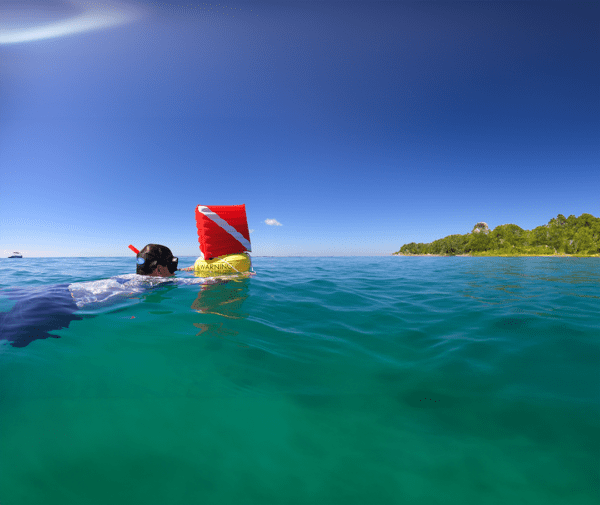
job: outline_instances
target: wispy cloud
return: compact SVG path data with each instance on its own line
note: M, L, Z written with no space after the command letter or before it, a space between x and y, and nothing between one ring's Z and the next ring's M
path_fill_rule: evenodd
M265 222L267 225L274 226L282 226L281 222L280 224L276 219L266 219Z
M252 233L256 230L253 229L249 229L249 233Z

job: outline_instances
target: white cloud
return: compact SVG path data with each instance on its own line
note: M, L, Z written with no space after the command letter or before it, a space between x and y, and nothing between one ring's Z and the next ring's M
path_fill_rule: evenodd
M281 222L280 224L276 219L266 219L265 222L267 225L276 226L282 226Z
M253 229L249 229L249 233L252 233L256 230Z

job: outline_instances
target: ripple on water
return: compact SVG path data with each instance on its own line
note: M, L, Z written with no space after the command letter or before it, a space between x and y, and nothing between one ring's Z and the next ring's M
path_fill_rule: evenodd
M258 496L271 503L317 498L324 502L380 502L460 496L459 503L558 503L576 495L578 504L597 502L597 489L589 485L598 474L599 437L597 433L600 349L597 306L600 269L598 262L501 258L253 258L257 275L246 284L158 289L123 305L112 307L57 331L58 339L39 340L22 349L2 348L0 374L3 420L0 443L13 449L10 465L2 468L13 494L40 476L52 476L44 490L60 502L58 489L74 490L71 476L57 472L85 454L101 454L77 480L84 495L101 471L104 482L118 482L134 460L136 471L186 490L198 471L210 476L212 502L238 502L223 490L230 475L242 475L246 484L255 483ZM63 259L42 260L3 273L0 310L10 310L7 286L13 288L17 303L35 299L50 284L94 280L133 271L133 259L85 259L68 259L71 268L65 272ZM149 454L166 454L166 465L145 464ZM270 482L283 482L281 490L260 494ZM425 489L452 489L452 493L423 495ZM295 495L285 490L298 481ZM168 498L168 493L157 493L156 500ZM33 488L31 501L41 501ZM135 457L136 446L146 448Z

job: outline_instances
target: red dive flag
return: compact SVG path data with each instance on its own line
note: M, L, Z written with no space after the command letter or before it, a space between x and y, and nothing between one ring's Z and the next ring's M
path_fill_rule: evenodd
M208 206L198 205L195 212L200 248L206 260L228 254L240 253L246 251L251 251L251 247L245 209L245 205L219 206Z

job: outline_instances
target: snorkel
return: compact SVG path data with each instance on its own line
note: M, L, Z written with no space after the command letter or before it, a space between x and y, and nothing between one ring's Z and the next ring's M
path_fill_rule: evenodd
M137 264L136 273L140 274L143 272L139 270L143 264L146 263L146 258L140 256L140 251L134 247L130 244L129 245L129 249L130 249L135 253L137 257L135 260Z
M139 256L140 251L132 245L130 244L128 247L138 256L136 259L136 263L139 265L143 265L145 262L145 258Z

